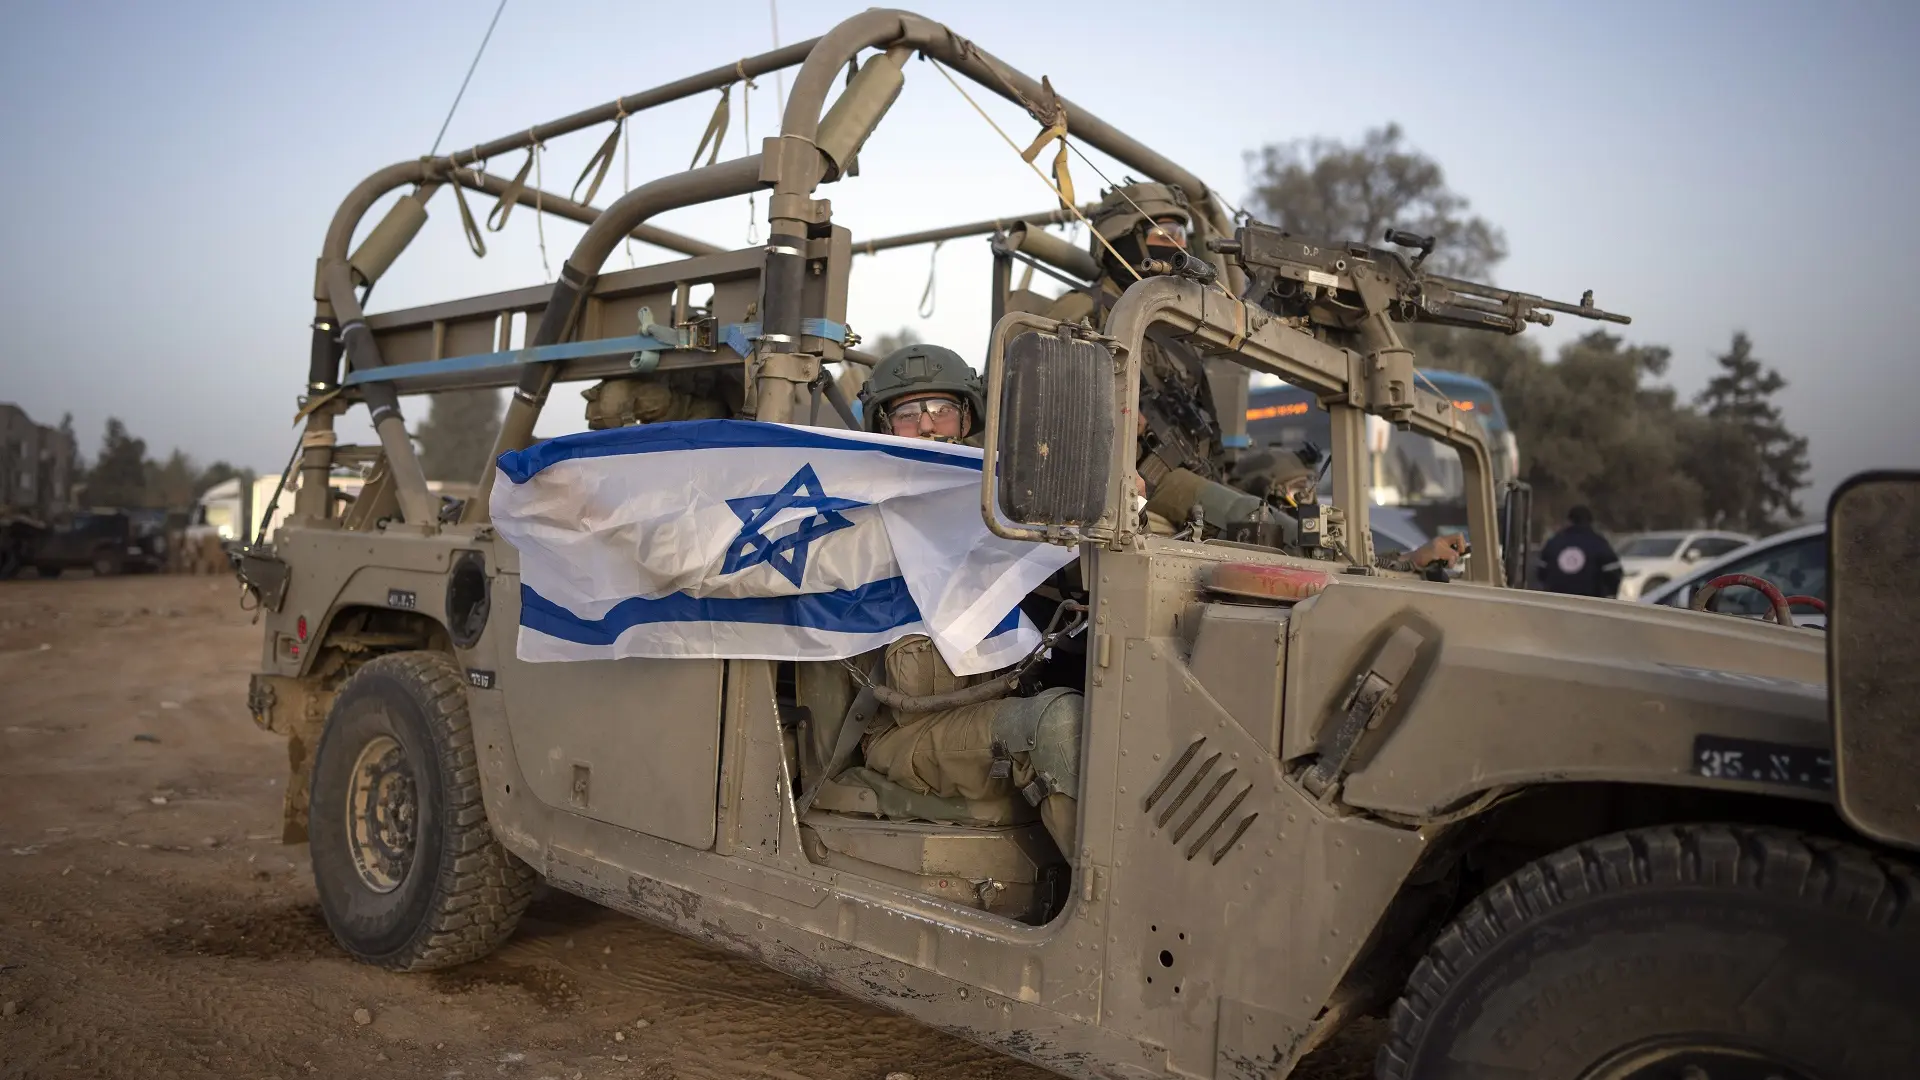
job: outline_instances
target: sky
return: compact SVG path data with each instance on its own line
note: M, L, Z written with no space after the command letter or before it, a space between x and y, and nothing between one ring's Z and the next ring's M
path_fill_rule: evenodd
M1667 382L1692 396L1736 329L1789 381L1780 398L1790 426L1811 438L1810 514L1842 478L1868 467L1920 467L1920 428L1904 411L1920 390L1920 345L1909 331L1919 298L1900 259L1920 251L1920 65L1920 5L1905 3L1324 4L1215 0L1176 22L1167 4L927 0L915 7L1188 168L1239 204L1250 187L1244 154L1264 144L1318 136L1349 140L1391 120L1509 240L1497 284L1568 301L1593 288L1598 305L1633 316L1623 336L1674 350ZM109 4L14 1L0 10L0 144L10 148L0 194L0 395L47 424L70 412L89 458L112 415L150 446L277 472L298 438L292 420L306 371L314 261L335 206L365 174L428 151L493 13L495 1ZM444 150L480 142L771 48L821 34L860 5L793 0L713 0L695 5L509 2L447 132ZM857 239L1049 208L1052 195L930 65L911 63L902 95L861 155L861 176L820 189ZM987 241L970 239L857 259L848 322L868 337L906 326L979 362L989 330ZM369 308L384 310L540 283L563 261L582 229L518 210L475 260L444 190L425 230L381 283ZM707 94L635 118L629 144L634 184L686 168L717 95ZM746 247L765 197L677 210L655 223L728 247ZM735 105L723 157L741 156L774 131L782 80L765 77ZM607 129L555 139L539 164L547 190L566 192ZM1023 145L1036 129L1023 112L971 86L976 98ZM541 435L583 428L578 406L558 391L542 417ZM1593 324L1566 319L1529 333L1550 350ZM1076 158L1075 179L1084 196L1102 181ZM603 206L623 189L618 162L596 201ZM930 267L936 272L930 315L920 315ZM511 177L523 154L489 163ZM640 265L668 256L635 244ZM342 434L372 440L357 419Z

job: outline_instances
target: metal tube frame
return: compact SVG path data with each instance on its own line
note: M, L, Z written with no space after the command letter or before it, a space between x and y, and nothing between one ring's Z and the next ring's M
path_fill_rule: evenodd
M499 196L507 187L467 166L750 77L799 64L777 137L766 140L764 153L645 184L600 211L542 192L523 191L516 201L589 226L567 261L530 346L556 344L570 333L577 310L615 244L629 236L685 253L712 249L698 241L645 226L645 218L662 210L722 198L770 185L769 226L773 238L822 236L831 226L830 208L812 193L836 168L814 144L826 101L842 69L867 48L911 47L1016 104L1042 97L1040 85L940 24L909 12L876 9L848 18L825 35L685 78L446 156L399 163L373 173L348 194L329 224L316 275L316 324L365 327L350 272L345 272L351 239L365 213L384 195L411 182L422 203L447 181ZM1153 179L1181 187L1196 210L1197 241L1232 232L1224 207L1196 176L1074 104L1063 101L1073 136ZM809 382L820 361L799 352L801 312L781 290L792 291L786 276L762 301L763 334L749 368L760 381ZM343 405L332 402L310 412L297 513L308 518L326 518L326 479L331 467L332 416ZM431 527L430 500L411 445L403 440L384 440L408 521ZM555 374L552 365L528 365L502 431L502 445L530 438L532 421ZM348 357L357 371L383 364L370 334L360 333ZM871 242L864 251L904 246L946 237L913 234ZM934 231L959 236L990 233L997 221ZM310 380L309 395L333 394L340 386L336 377ZM765 397L770 413L781 414L790 407L791 393ZM1069 219L1064 210L1024 218L1035 223ZM396 408L382 403L386 417L404 432ZM768 266L786 247L775 241L768 243ZM471 513L465 520L485 519L485 495Z

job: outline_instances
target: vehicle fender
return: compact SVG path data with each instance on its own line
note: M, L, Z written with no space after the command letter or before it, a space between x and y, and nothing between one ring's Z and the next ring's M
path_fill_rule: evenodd
M1439 815L1489 790L1555 782L1606 781L1722 788L1831 800L1831 737L1827 722L1823 634L1744 619L1594 599L1467 585L1367 579L1340 582L1296 608L1290 625L1283 727L1283 757L1304 764L1344 752L1337 797L1351 806L1416 817ZM1397 649L1411 633L1419 653L1386 695L1355 695L1393 635ZM1340 746L1341 733L1358 731L1354 745Z

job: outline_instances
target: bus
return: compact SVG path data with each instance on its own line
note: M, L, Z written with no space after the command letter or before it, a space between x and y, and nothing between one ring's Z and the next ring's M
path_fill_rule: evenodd
M1464 481L1457 455L1450 447L1417 433L1399 431L1381 417L1367 417L1373 504L1407 509L1425 533L1467 532ZM1323 451L1331 448L1330 415L1312 394L1270 376L1254 377L1245 418L1249 446L1297 449L1308 442ZM1416 382L1422 389L1448 397L1459 411L1479 421L1486 431L1496 486L1519 478L1519 450L1498 393L1482 379L1453 371L1420 369ZM1322 479L1323 494L1330 494L1330 474Z

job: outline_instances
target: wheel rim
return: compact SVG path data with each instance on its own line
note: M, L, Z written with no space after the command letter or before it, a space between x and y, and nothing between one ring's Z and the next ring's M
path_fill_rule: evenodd
M1819 1080L1817 1075L1767 1052L1731 1044L1716 1035L1665 1039L1638 1043L1615 1053L1583 1074L1580 1080Z
M368 742L357 757L351 775L346 824L354 866L365 885L377 893L390 893L404 882L413 857L418 805L414 779L403 749L393 737L378 736Z

